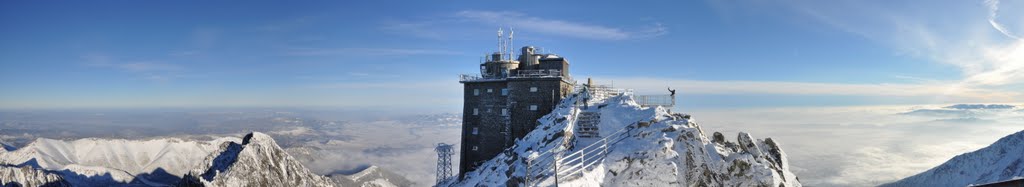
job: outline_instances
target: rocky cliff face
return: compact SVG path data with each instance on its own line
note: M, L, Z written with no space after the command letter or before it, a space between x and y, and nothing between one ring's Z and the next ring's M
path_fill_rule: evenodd
M916 186L966 186L972 184L983 184L1024 177L1024 130L1002 138L987 147L971 152L962 154L954 157L948 161L936 167L919 174L914 175L889 184L881 185L887 187Z
M270 136L257 132L245 136L241 144L233 142L227 142L222 144L217 154L209 155L203 162L204 164L186 174L180 185L185 186L334 186L333 182L326 177L314 174L280 148Z
M514 147L481 165L478 169L467 174L463 180L446 183L451 186L512 186L553 184L554 180L528 176L553 176L553 169L537 169L535 163L545 161L544 154L549 152L561 155L569 155L595 143L600 143L601 139L576 137L576 116L581 112L600 112L599 134L613 140L607 147L607 154L598 154L595 164L584 167L579 174L560 176L558 183L562 186L777 186L797 187L802 185L791 171L786 156L779 143L771 139L758 140L746 133L739 133L736 142L729 142L720 132L709 138L697 123L687 115L674 114L663 108L640 107L629 93L605 99L592 99L587 109L575 104L576 96L568 97L550 114L539 120L540 124L536 130L517 142ZM560 167L571 167L573 161L565 161ZM613 137L618 131L619 137Z

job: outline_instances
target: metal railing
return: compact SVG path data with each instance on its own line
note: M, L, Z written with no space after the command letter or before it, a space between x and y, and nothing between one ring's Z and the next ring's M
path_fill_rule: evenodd
M608 153L608 147L617 143L627 138L630 131L636 127L634 123L608 135L603 138L598 140L591 144L576 150L566 155L559 151L550 150L527 159L526 172L526 186L541 186L554 184L557 185L560 181L571 180L582 176L583 172L592 168L591 167L603 162Z
M487 80L499 80L507 78L553 78L560 77L568 82L573 83L574 81L570 75L565 75L559 70L550 70L544 69L542 70L519 70L511 71L507 77L503 76L485 77L479 74L459 74L459 78L460 82L482 81Z
M459 77L460 82L474 81L483 79L480 75L472 74L460 74Z
M671 107L675 105L675 97L670 95L637 95L633 97L637 103L644 107L655 106Z
M598 100L603 100L603 99L628 93L630 94L634 91L631 89L618 89L608 85L593 85L588 88L590 92L591 99Z
M563 76L562 72L560 70L554 69L540 69L538 70L521 70L513 71L510 76L511 77L521 77L525 78L530 77L558 77Z

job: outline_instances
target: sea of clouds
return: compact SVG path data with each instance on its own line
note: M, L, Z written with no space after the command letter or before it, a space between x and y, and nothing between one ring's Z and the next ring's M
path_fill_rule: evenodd
M718 131L732 137L739 131L751 133L759 137L770 137L776 140L787 153L796 173L804 184L810 186L872 186L894 181L932 168L957 155L983 148L1002 137L1024 129L1024 109L1015 105L904 105L897 106L819 107L802 107L759 109L729 109L694 111L693 116L704 128L707 133Z

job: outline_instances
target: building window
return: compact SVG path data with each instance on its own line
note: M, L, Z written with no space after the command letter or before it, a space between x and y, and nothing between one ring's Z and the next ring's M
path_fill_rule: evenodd
M501 91L501 95L503 96L507 96L509 92L510 91L506 88L503 88Z
M488 94L489 93L493 93L493 89L487 89Z
M473 115L478 115L478 113L479 113L477 108L474 108L473 111Z
M530 92L537 92L538 91L537 87L530 87Z
M478 132L478 127L473 127L472 129L472 133L473 135L477 135L479 131Z
M508 109L503 108L501 112L502 112L501 115L504 116L508 116Z
M531 111L536 111L538 107L537 105L530 105L529 108Z
M479 94L479 89L474 89L473 91L473 95L476 96L480 95Z
M478 150L478 146L473 146L472 149L473 151L477 151Z

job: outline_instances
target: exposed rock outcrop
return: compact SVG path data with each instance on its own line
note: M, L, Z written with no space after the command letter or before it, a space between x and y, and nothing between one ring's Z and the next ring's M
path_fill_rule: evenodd
M241 144L233 142L226 142L222 144L219 153L208 156L203 162L204 164L186 174L179 185L184 186L334 186L330 179L313 173L281 149L271 137L262 133L254 132L245 136Z

